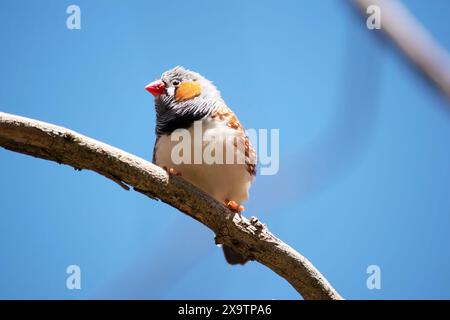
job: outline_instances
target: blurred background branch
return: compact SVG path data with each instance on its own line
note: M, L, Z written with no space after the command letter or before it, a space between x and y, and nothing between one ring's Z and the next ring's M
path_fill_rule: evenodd
M354 0L355 4L360 7L364 14L366 14L367 7L371 5L378 5L381 11L381 28L385 33L402 51L443 93L450 99L450 57L446 50L441 46L399 0Z

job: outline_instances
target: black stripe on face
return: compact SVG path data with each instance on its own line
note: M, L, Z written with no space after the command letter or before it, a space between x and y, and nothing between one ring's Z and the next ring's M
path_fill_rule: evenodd
M156 130L158 135L169 134L178 129L186 129L192 126L195 121L200 120L205 117L206 114L199 113L195 114L188 113L186 114L177 116L162 120L157 122Z
M157 135L169 134L178 129L184 128L185 129L193 125L193 122L204 118L211 114L217 109L219 105L223 103L222 100L216 99L213 100L209 99L202 99L200 96L186 101L179 101L181 102L174 101L172 97L163 97L155 100L156 113L157 117L156 122L156 131Z

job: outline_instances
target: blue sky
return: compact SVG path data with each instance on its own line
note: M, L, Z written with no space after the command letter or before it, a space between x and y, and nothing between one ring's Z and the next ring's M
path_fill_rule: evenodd
M153 99L142 87L173 66L182 64L214 81L228 104L248 128L280 129L280 172L274 176L257 176L245 214L258 216L278 236L309 258L344 297L354 299L450 298L450 235L448 231L450 220L450 113L449 104L394 47L375 32L367 30L361 16L345 1L134 1L18 1L0 3L0 110L62 125L150 160L154 141ZM294 299L299 297L288 283L257 262L238 267L227 266L208 229L170 207L133 192L127 192L98 175L0 149L0 298L149 298ZM450 2L409 0L406 5L446 49L450 51ZM80 265L82 276L82 290L66 290L67 265ZM81 7L81 30L66 29L66 7L73 3ZM366 268L374 264L381 267L381 290L368 290Z

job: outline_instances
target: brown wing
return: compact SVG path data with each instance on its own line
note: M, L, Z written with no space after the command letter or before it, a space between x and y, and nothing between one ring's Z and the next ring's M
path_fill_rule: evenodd
M248 172L252 175L255 176L256 174L257 156L255 151L252 145L251 144L250 140L246 135L245 138L244 142L245 146L245 152L247 168Z
M246 136L244 128L230 108L224 105L223 104L212 116L211 118L226 122L227 126L233 129L238 131L242 136L245 153L245 159L247 167L247 171L252 175L256 175L256 171L257 159L256 152L251 144L250 139Z

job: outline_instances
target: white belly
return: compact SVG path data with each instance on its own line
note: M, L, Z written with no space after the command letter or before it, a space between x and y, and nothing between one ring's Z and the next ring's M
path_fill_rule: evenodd
M240 204L244 201L248 199L248 193L253 177L247 170L246 164L241 162L232 164L226 164L226 150L223 151L222 164L219 163L207 164L204 157L196 160L201 160L201 164L194 164L194 144L194 128L189 128L191 151L190 161L186 161L182 164L176 158L179 153L173 153L173 148L178 145L178 152L180 149L180 140L171 141L171 135L160 136L155 148L155 163L161 167L174 168L177 172L181 173L182 177L209 194L217 200L221 202L228 200L233 200ZM233 137L237 136L237 131L226 126L225 123L203 119L202 124L203 139L197 140L201 150L201 155L208 155L207 150L212 150L211 148L218 150L222 147L239 153L240 151L231 145L233 142ZM208 141L208 138L214 135L216 139ZM198 149L196 155L200 155ZM174 163L173 158L178 164Z

